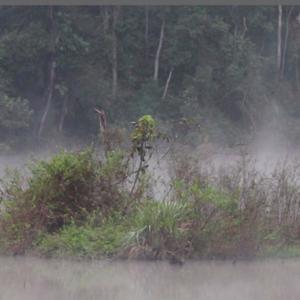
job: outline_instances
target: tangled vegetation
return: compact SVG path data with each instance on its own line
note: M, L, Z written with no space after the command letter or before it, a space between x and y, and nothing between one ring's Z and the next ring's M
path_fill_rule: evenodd
M300 228L299 224L300 186L296 179L299 171L296 165L279 167L269 177L258 173L248 160L244 158L234 166L226 169L212 172L199 167L200 163L179 153L171 165L173 169L168 196L162 201L149 197L148 187L143 177L138 175L142 168L144 173L148 173L144 165L146 152L152 150L152 142L157 136L157 124L151 116L145 116L138 120L131 136L132 147L128 151L119 149L111 151L102 162L93 150L89 149L77 152L61 152L48 161L33 162L29 167L30 175L25 177L16 171L7 175L2 182L0 221L0 248L2 252L10 254L34 253L47 256L98 258L109 257L148 259L168 259L175 263L190 258L250 258L274 255L298 255L300 248ZM139 166L135 169L131 167L133 148L138 154Z

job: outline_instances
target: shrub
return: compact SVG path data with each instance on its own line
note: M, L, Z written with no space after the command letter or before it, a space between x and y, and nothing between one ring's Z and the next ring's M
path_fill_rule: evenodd
M68 223L73 219L78 220L84 215L84 211L92 211L97 205L92 197L93 188L96 178L97 164L94 160L91 151L86 151L79 153L71 153L63 152L52 158L49 162L43 161L36 164L31 168L32 174L28 182L29 186L26 191L28 195L27 197L33 200L35 205L44 206L46 210L45 220L41 221L47 226L47 231L55 231L63 225Z
M36 246L38 251L42 254L47 256L72 257L99 258L105 256L110 256L117 253L123 244L128 230L120 215L117 214L104 220L101 225L96 226L88 222L82 225L77 225L73 223L62 228L57 233L51 234L47 233L42 235L37 239Z
M188 203L180 202L160 202L149 200L140 205L133 214L131 223L133 230L128 234L127 243L131 249L138 249L138 256L142 255L146 255L150 258L162 258L168 256L168 254L177 253L179 254L185 250L186 243L185 226L189 221L193 213L192 209Z
M106 164L102 164L93 157L92 151L88 150L83 152L73 153L62 152L54 157L49 161L43 161L32 164L30 168L31 174L25 187L21 188L18 184L14 184L15 179L11 180L2 196L5 207L3 217L0 224L3 232L9 242L8 245L13 252L22 252L32 244L32 242L39 232L44 231L50 233L55 232L64 226L69 224L73 221L77 223L84 222L88 215L96 209L100 210L105 216L115 209L120 209L125 205L123 193L114 181L120 177L120 173L123 167L122 165L118 167L120 163L119 157L111 157Z
M234 168L229 168L224 172L217 172L214 170L211 174L206 170L203 172L200 167L199 169L187 166L185 161L185 168L179 165L179 169L175 173L176 176L173 181L174 192L174 196L175 201L185 200L191 203L195 212L192 228L190 230L190 238L194 251L194 255L202 257L251 257L256 254L261 246L265 236L269 233L266 223L266 215L265 211L267 202L266 187L256 175L248 166L239 164ZM241 207L242 199L246 207ZM242 180L244 174L246 180Z

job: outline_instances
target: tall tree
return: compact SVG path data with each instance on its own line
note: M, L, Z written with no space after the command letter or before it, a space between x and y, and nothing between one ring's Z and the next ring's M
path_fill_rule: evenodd
M287 47L288 45L289 29L291 15L294 8L293 6L289 8L286 20L285 32L285 36L283 48L282 55L282 59L280 71L280 77L283 78L285 70L286 57Z
M49 114L50 107L52 100L54 84L55 76L56 63L55 56L55 50L58 36L57 36L55 27L54 22L54 7L49 5L47 16L48 23L47 25L47 29L49 36L49 43L47 57L47 80L43 100L46 103L44 111L41 119L39 128L38 133L38 138L40 138L43 132L48 114Z
M154 66L154 73L153 78L156 82L158 79L159 70L160 62L160 56L163 42L164 38L165 24L165 19L163 19L162 22L160 32L159 42L158 45L155 57Z
M278 21L277 38L277 66L278 78L280 75L281 70L282 52L282 5L278 5Z
M112 33L112 95L113 99L115 99L117 95L118 83L118 43L117 30L118 20L120 12L120 7L118 6L114 6L113 9Z
M145 34L144 32L145 38L144 37L145 41L145 55L146 59L148 58L148 54L149 40L149 7L147 6L145 6Z

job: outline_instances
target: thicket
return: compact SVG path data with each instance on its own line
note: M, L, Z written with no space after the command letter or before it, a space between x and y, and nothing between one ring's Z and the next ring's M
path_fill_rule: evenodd
M156 140L160 136L156 121L150 116L144 116L136 122L131 138L131 147L127 149L114 149L102 160L98 153L90 149L77 152L61 152L48 161L40 161L29 165L30 174L22 176L19 172L12 172L5 177L1 185L0 234L0 248L2 252L13 254L35 253L48 256L101 258L105 256L124 258L153 259L167 259L179 263L186 258L250 258L274 255L298 255L300 247L300 202L299 165L279 165L270 175L257 172L253 163L247 157L241 156L241 160L234 165L218 169L209 168L202 161L183 152L173 153L169 163L170 173L169 191L161 201L149 196L150 174L147 165L153 157L151 155Z

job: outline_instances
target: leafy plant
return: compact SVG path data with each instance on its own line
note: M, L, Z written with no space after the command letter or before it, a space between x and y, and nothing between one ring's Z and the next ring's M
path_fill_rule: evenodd
M30 166L31 175L24 186L20 186L17 176L6 185L2 197L2 202L5 206L0 224L3 231L12 244L8 247L14 248L16 252L21 252L30 245L40 231L50 233L58 231L64 226L74 222L78 224L85 221L89 214L98 209L104 216L114 209L122 209L125 205L124 197L114 181L124 174L120 174L121 167L117 168L118 160L112 164L113 159L109 160L107 165L103 165L95 159L91 150L87 150L79 153L72 153L62 152L54 157L49 161L43 161L35 163Z
M145 172L146 168L148 167L148 163L146 157L148 154L148 159L150 159L152 154L151 151L153 148L153 144L155 141L163 136L157 129L157 123L151 115L145 115L138 119L138 121L134 123L134 129L130 136L131 142L132 144L131 155L132 158L136 152L138 156L139 163L133 185L131 190L130 195L133 195L136 185L139 179L140 174Z
M184 241L185 236L184 223L189 221L193 214L192 207L187 203L181 202L158 202L149 200L140 205L132 216L132 220L134 230L128 234L127 244L131 245L132 247L136 246L147 249L153 252L152 255L157 257L166 255L168 251L174 252L173 251L184 248L186 240Z
M51 234L46 233L39 236L35 243L38 250L41 253L48 256L73 257L98 258L105 256L111 256L119 251L125 240L127 232L127 228L121 217L116 215L102 221L102 224L96 226L87 222L82 225L77 225L73 223L62 228L57 233Z

